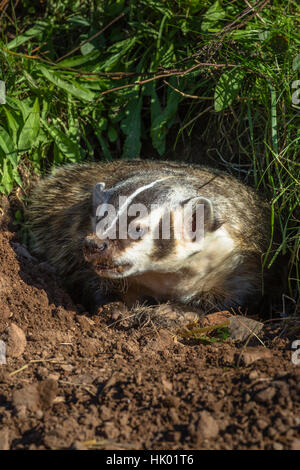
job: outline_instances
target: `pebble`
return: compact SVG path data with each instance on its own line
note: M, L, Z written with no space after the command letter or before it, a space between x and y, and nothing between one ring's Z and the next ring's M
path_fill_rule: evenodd
M279 442L274 442L273 445L273 449L276 450L283 450L283 445Z
M241 362L246 366L247 366L259 360L272 358L272 354L270 350L262 347L248 347L241 355Z
M37 387L34 385L28 385L19 390L15 390L12 395L12 401L15 408L25 407L27 409L32 411L36 411L38 408L39 397L39 393Z
M261 430L263 430L267 428L268 426L268 422L266 420L262 419L258 419L256 423L258 428Z
M258 378L259 375L257 370L252 370L249 374L249 378L250 380L254 380Z
M10 445L9 444L9 430L6 428L4 428L0 430L0 450L9 450Z
M261 402L262 403L267 402L272 400L276 393L276 389L273 387L268 387L256 393L255 397L255 401Z
M45 380L37 385L33 384L27 385L20 389L14 391L12 395L12 402L14 406L17 410L22 409L27 409L31 411L44 410L51 406L56 396L57 392L57 384L54 380L47 378L49 379Z
M196 425L196 429L198 440L201 439L207 439L214 438L218 435L219 431L219 427L217 422L214 418L210 413L206 411L202 411L199 415L199 419L197 424Z
M230 318L230 323L229 327L230 339L238 341L246 341L250 336L259 334L263 328L263 323L257 321L240 315L236 315L231 317Z
M18 327L15 323L11 323L8 327L5 332L6 336L6 350L7 356L15 358L19 357L23 354L27 344L26 336L22 329Z
M295 439L291 442L290 446L291 450L300 450L300 439Z
M79 441L74 441L74 442L71 447L72 449L77 450L88 450L88 448L84 445L85 444Z

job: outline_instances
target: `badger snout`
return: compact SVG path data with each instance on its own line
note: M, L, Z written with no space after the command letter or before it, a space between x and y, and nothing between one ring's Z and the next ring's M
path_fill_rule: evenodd
M116 244L111 240L102 240L97 237L97 235L90 235L85 237L82 244L83 252L85 260L92 265L94 270L100 275L104 277L122 277L129 268L131 266L128 264L121 264L116 261L118 254L118 250Z
M108 242L106 241L101 240L97 237L93 236L87 236L83 241L83 250L85 257L93 257L99 255L101 256L108 248Z
M105 258L108 262L108 258L111 258L111 250L109 247L109 242L102 240L94 235L89 235L84 238L82 244L82 248L84 257L86 261L93 262L103 260L104 262Z

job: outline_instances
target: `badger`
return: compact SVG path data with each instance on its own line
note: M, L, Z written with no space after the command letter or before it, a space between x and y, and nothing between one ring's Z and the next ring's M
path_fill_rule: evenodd
M43 258L55 268L75 298L94 312L111 299L119 299L129 307L145 302L171 302L192 306L206 313L216 310L223 310L256 307L278 284L279 273L274 268L262 270L262 262L269 249L271 234L271 214L269 204L252 189L225 172L203 166L163 161L134 160L120 161L72 164L60 167L51 175L41 180L32 191L26 213L31 235L31 247L34 253Z

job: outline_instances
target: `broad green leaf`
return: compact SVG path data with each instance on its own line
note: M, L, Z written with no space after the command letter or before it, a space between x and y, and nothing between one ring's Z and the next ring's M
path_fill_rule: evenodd
M59 151L64 155L68 161L72 162L76 162L81 159L80 150L79 146L70 139L66 134L61 131L58 127L49 125L45 120L41 119L41 122L55 142Z
M26 120L20 134L18 142L18 149L23 152L29 149L34 146L39 133L40 123L40 110L38 98L37 97L31 111Z
M16 148L12 139L5 129L2 127L0 127L0 147L4 153L7 160L11 162L13 166L17 166L18 162L18 155L16 151Z
M96 60L100 55L100 53L97 49L97 51L93 51L88 54L84 56L76 56L69 58L67 58L59 63L59 66L68 67L74 67L83 65Z
M214 105L215 111L219 112L227 108L234 100L237 96L241 86L243 79L245 75L245 71L241 69L237 69L225 72L221 76L216 86L214 97Z
M1 181L1 185L3 185L5 193L8 194L10 193L13 187L13 177L10 163L6 160L4 160L2 171L1 170L2 176Z
M100 69L104 69L106 71L110 71L116 65L120 63L120 61L121 57L125 55L133 46L136 42L136 37L128 39L121 41L115 44L106 50L110 53L110 54L107 60L102 63ZM116 54L110 55L114 52L118 52Z
M79 99L86 101L91 101L95 98L95 94L90 90L78 85L72 84L66 80L62 80L55 72L51 72L47 69L43 67L40 67L40 70L46 78L56 86L64 90Z
M224 10L221 6L218 0L208 9L208 10L204 16L203 19L201 26L201 30L204 32L209 32L210 29L215 28L216 28L221 20L223 20L226 14Z
M87 56L88 55L95 50L95 46L90 42L88 42L84 44L80 47L80 50L83 56Z
M68 18L67 17L67 22L82 26L90 26L90 20L87 19L80 15L75 15Z
M11 103L15 105L15 109L17 109L21 111L23 119L23 122L25 122L31 112L31 107L28 102L29 101L24 99L22 100L15 98L10 98L10 102L9 105Z
M6 115L8 127L9 132L12 137L14 145L17 146L17 137L19 132L22 127L23 123L21 116L17 114L14 110L10 110L5 107L4 106L4 111Z
M123 150L122 158L134 158L138 157L140 152L141 146L141 118L142 96L138 97L138 95L136 92L136 96L129 101L126 112L126 116L121 123L121 128L124 133L126 137Z
M9 43L6 47L10 50L16 48L30 39L44 32L50 26L48 22L38 21L37 21L35 25L24 33L18 36Z
M23 186L21 178L18 171L17 167L12 167L12 172L13 180L21 187Z

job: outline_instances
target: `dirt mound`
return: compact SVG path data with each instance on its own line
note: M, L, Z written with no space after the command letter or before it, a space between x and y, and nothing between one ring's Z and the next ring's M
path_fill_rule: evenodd
M300 367L292 364L290 339L279 338L274 325L271 330L265 329L261 337L268 349L259 344L246 349L229 342L209 344L183 344L166 329L149 322L142 327L133 327L130 323L116 321L121 313L126 316L117 302L103 309L103 314L91 317L80 305L74 304L49 265L33 258L10 232L0 232L0 334L3 363L5 358L2 350L6 345L6 364L0 365L0 449L57 449L74 448L135 449L300 449Z

